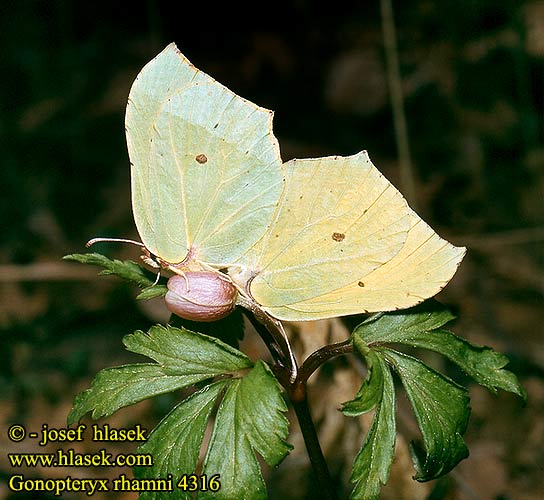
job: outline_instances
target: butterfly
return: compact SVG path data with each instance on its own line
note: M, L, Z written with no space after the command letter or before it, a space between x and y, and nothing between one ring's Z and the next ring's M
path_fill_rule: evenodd
M278 320L305 321L366 312L388 311L410 307L436 294L451 280L467 249L454 246L440 237L410 208L402 195L374 166L365 151L352 155L282 161L278 142L272 131L273 113L240 97L191 64L174 44L170 44L141 70L131 89L126 112L126 134L131 167L132 208L137 229L147 253L155 258L165 267L178 274L202 271L216 273L236 287L241 295Z

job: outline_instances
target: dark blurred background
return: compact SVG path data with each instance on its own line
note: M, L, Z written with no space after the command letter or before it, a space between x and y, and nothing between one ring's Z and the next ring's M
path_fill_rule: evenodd
M87 387L98 369L137 359L123 351L121 336L167 317L161 302L135 303L135 290L113 278L96 278L96 270L60 261L63 254L85 252L84 243L93 236L137 237L132 218L123 118L129 87L141 67L171 41L197 66L240 95L275 111L274 125L284 159L354 153L366 148L377 167L417 205L418 212L443 236L470 249L457 276L438 297L459 315L453 331L475 343L487 344L508 355L530 396L527 407L511 394L493 395L471 384L473 414L466 437L472 454L448 477L426 485L414 483L405 443L414 427L401 404L398 454L384 499L540 499L544 497L544 380L543 318L544 43L544 1L498 0L393 1L401 80L388 71L385 46L393 40L384 36L379 0L318 3L305 0L259 4L141 1L119 3L55 1L4 1L0 6L1 117L0 234L0 406L2 451L39 451L31 443L15 444L6 440L5 429L14 422L38 431L43 423L63 427L75 393ZM345 441L360 446L366 421L350 427L335 409L355 393L359 381L338 365L337 375L316 379L313 395L325 451L345 496L354 451ZM265 471L273 485L270 498L304 498L311 480L295 425L291 440L298 449L277 471ZM408 178L400 176L398 147L388 86L391 79L401 84L412 170ZM115 414L108 422L118 426L155 425L173 403L170 395ZM305 348L347 334L337 322L292 327ZM137 248L106 245L98 249L112 257L138 259ZM65 477L66 469L26 471L31 477ZM118 475L121 470L70 471L75 477ZM0 479L13 474L5 455L0 457ZM0 482L0 498L12 498L4 481ZM249 337L245 343L250 352L259 352ZM37 498L18 493L14 498Z

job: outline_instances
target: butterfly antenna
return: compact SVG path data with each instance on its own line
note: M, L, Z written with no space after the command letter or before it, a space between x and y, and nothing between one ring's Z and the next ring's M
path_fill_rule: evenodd
M99 238L94 238L88 241L85 246L88 248L95 244L95 243L106 242L112 242L127 243L135 245L141 247L145 247L145 245L141 242L135 241L135 240L120 238L107 238L97 237Z

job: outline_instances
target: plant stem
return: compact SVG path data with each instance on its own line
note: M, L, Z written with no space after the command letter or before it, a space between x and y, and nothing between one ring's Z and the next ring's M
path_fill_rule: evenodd
M323 364L334 357L351 352L353 348L350 340L326 346L311 354L299 370L288 338L284 331L282 323L270 316L249 298L241 294L238 298L238 305L244 307L247 316L267 346L275 362L272 369L278 380L285 389L295 411L315 477L315 487L312 492L324 500L337 500L337 496L333 482L320 445L316 429L309 408L307 394L307 382L312 373Z
M348 340L341 342L324 346L310 355L304 362L302 366L299 370L299 373L297 379L300 382L306 382L314 371L318 369L322 364L335 357L340 355L349 353L353 351L351 340Z
M269 315L256 303L245 295L239 294L237 298L237 304L246 310L246 315L253 325L267 346L273 357L276 362L289 371L289 382L294 382L297 376L298 368L290 343L282 323Z
M321 449L316 430L309 409L307 397L306 382L295 382L290 385L288 392L296 414L316 480L315 489L323 500L337 500L337 496L328 467Z

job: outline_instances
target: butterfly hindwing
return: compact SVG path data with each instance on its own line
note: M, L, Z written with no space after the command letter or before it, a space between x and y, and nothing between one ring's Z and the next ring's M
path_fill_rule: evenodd
M250 285L250 292L256 301L266 307L286 305L314 298L350 283L355 275L365 275L389 261L399 252L406 239L410 224L407 205L403 197L379 172L371 163L366 152L349 157L332 157L289 161L283 167L284 187L273 221L266 235L256 245L254 266L257 273Z
M313 320L368 312L389 311L411 307L436 294L451 280L466 252L465 247L456 247L441 238L421 219L411 210L412 224L405 243L399 253L389 261L365 276L359 276L347 285L307 300L276 307L265 308L272 315L281 319L294 321Z

